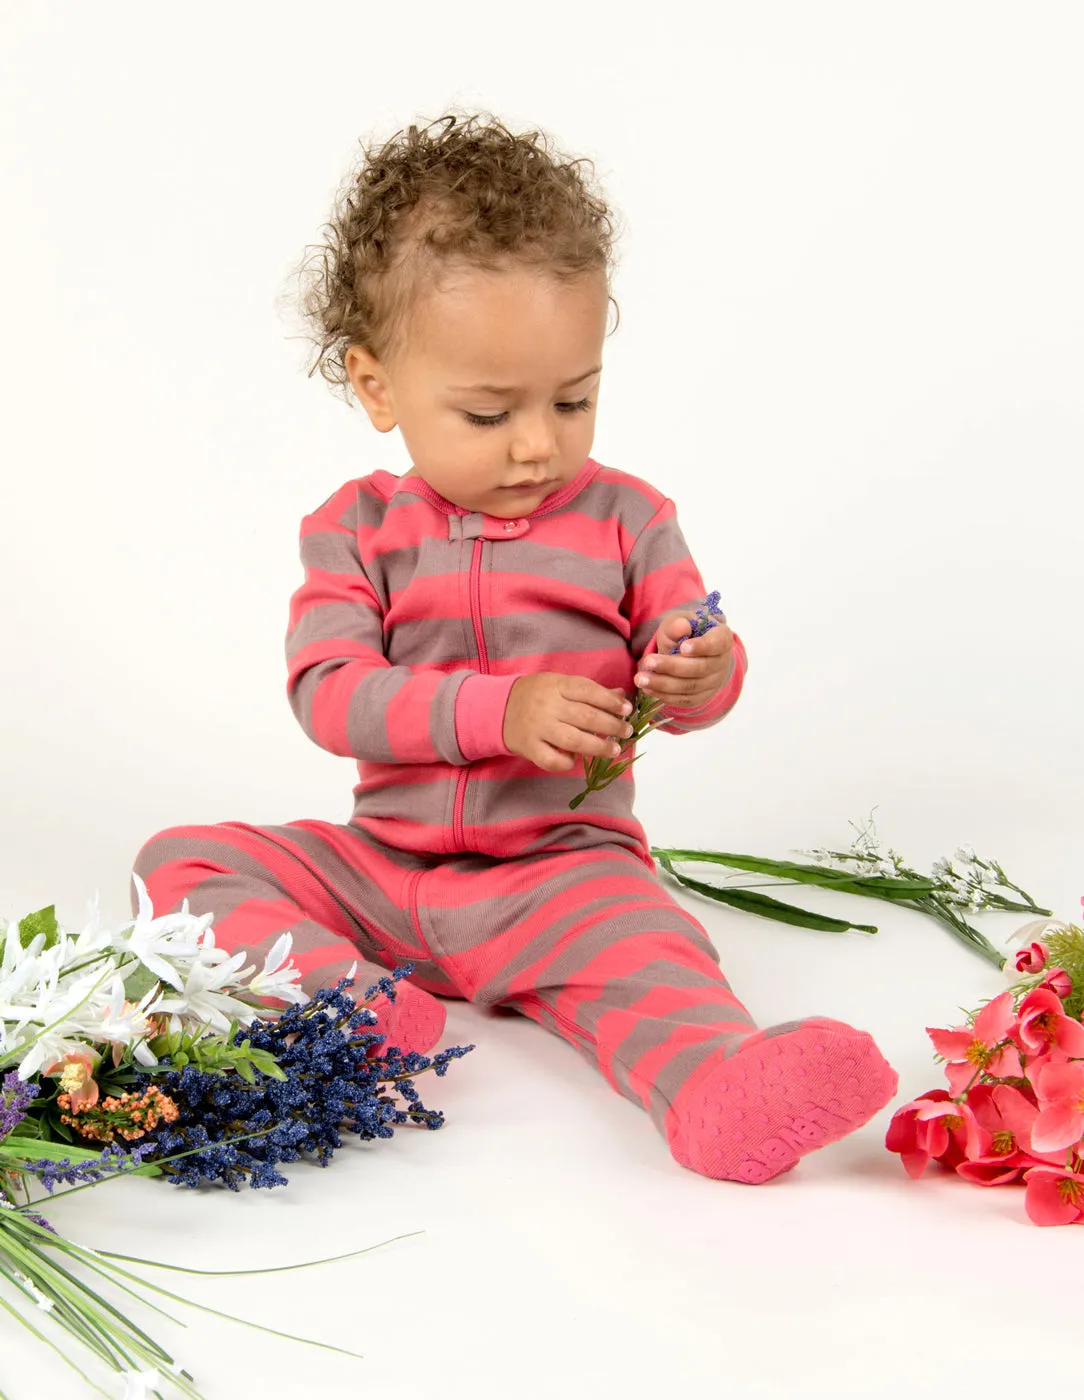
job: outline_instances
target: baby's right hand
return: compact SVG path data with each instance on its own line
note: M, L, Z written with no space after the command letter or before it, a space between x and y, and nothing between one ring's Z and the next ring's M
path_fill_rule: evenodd
M542 673L517 679L510 690L504 718L503 735L506 748L548 772L566 772L575 767L578 755L615 757L634 730L624 719L633 708L623 690L608 689L585 677L556 673Z

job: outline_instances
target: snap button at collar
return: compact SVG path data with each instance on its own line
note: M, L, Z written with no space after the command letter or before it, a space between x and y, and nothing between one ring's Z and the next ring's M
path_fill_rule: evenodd
M518 538L527 533L530 527L529 521L525 518L508 519L497 517L483 516L484 522L482 531L483 537L491 539L513 539Z

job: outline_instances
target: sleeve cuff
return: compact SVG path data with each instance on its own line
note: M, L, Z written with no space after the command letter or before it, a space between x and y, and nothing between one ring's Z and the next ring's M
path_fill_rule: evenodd
M520 674L496 676L473 673L460 685L456 695L454 716L456 740L465 760L470 761L497 756L507 756L511 752L505 745L503 737L504 716L510 691Z

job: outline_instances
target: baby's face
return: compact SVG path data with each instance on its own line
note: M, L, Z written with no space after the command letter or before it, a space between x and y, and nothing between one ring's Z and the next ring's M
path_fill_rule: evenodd
M439 289L428 293L416 309L407 348L386 367L356 346L347 351L346 364L355 391L379 431L399 426L413 465L411 471L456 506L506 519L525 515L574 476L591 453L610 293L602 270L563 284L541 271L511 267L496 274L466 268L445 272Z

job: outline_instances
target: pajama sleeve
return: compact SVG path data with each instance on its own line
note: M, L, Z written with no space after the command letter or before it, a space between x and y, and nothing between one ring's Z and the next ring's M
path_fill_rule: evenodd
M339 496L301 522L300 550L306 577L291 599L286 648L288 670L287 693L292 710L308 737L333 754L384 763L446 762L463 766L477 758L509 753L503 742L503 717L509 691L517 675L487 676L469 668L447 671L392 665L383 653L384 609L360 557L356 529Z
M630 622L630 650L638 662L656 651L655 635L665 613L676 610L694 610L704 602L707 591L678 524L673 500L666 499L639 535L625 563L625 593L623 609ZM712 700L699 707L664 706L664 713L672 718L659 726L664 732L683 733L706 728L720 721L733 707L740 695L748 663L743 643L735 633L729 678Z

